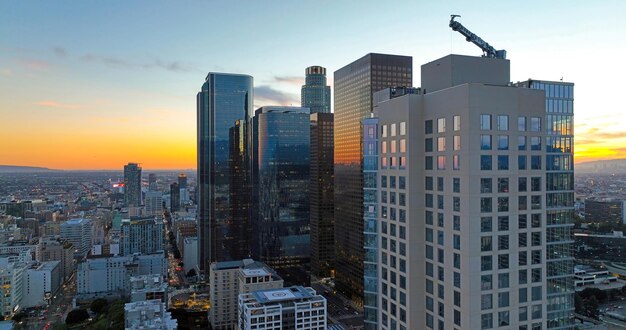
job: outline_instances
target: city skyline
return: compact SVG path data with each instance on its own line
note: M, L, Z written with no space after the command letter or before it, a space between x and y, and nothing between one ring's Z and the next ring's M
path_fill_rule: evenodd
M57 169L117 169L130 160L138 161L147 169L195 168L195 95L198 80L215 71L248 74L255 78L254 108L269 105L299 105L299 92L304 80L306 66L322 65L331 73L353 60L371 52L412 56L414 66L451 53L475 56L481 52L447 27L449 14L461 14L461 22L499 49L507 49L509 59L516 61L510 73L513 82L536 78L577 82L575 162L626 157L626 148L622 147L626 134L619 125L626 117L618 107L619 79L626 73L624 67L608 61L598 61L599 54L617 55L626 50L621 38L626 27L617 15L605 15L625 9L625 4L615 1L572 4L562 1L546 4L538 1L533 3L449 4L414 3L397 6L367 1L356 8L347 2L320 6L316 3L281 3L274 6L246 1L234 8L226 2L198 3L193 8L158 2L124 3L124 7L109 3L13 3L0 13L0 24L7 33L0 45L0 87L6 94L0 101L0 164L47 167ZM302 22L302 14L318 21L314 30ZM197 36L197 32L225 28L224 33ZM412 84L418 88L421 84L417 77ZM215 19L206 19L206 13L212 14Z

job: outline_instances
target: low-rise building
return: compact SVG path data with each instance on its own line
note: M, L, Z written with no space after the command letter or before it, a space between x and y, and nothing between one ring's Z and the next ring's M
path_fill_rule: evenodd
M74 249L73 244L67 240L53 237L41 237L35 249L35 258L38 262L55 261L59 261L60 276L63 281L67 281L71 276L74 271L74 257L73 259Z
M130 277L131 295L130 301L133 302L151 300L157 299L167 303L168 284L163 275L157 274L152 274L148 275L142 275Z
M177 327L177 322L166 309L166 304L158 299L153 300L141 301L126 303L124 309L125 315L125 329L130 330L144 329L175 330Z
M301 329L326 330L327 320L327 305L326 300L323 296L319 295L311 287L293 286L292 287L259 291L239 295L238 318L238 330L256 329L279 330Z

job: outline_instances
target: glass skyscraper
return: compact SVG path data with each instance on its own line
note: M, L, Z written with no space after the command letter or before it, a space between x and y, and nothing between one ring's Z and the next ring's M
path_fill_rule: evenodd
M313 274L323 277L333 276L335 253L334 246L334 164L333 113L313 113L310 118L311 154L310 183L309 187L310 193L311 254L311 269Z
M363 149L364 159L363 164L364 186L364 247L365 251L364 264L364 321L365 329L377 329L377 322L378 274L377 270L378 264L378 252L377 215L378 203L377 190L378 150L378 118L368 118L363 121Z
M364 247L363 202L363 151L361 146L362 136L362 121L372 113L373 93L387 87L412 86L412 57L370 53L334 72L335 92L334 104L335 126L334 138L335 142L335 217L336 269L336 286L338 290L348 295L357 303L363 303L363 275Z
M302 86L301 93L301 105L310 109L311 114L316 113L330 113L330 99L331 93L330 86L327 86L326 75L326 68L319 66L313 66L306 68L306 72L305 85Z
M141 178L142 169L137 163L130 163L124 166L124 197L125 203L129 206L142 206Z
M545 143L546 153L545 159L546 181L546 216L547 226L546 241L547 245L546 258L547 272L546 276L547 286L547 326L551 329L569 329L573 326L574 298L574 259L571 253L573 240L571 229L573 228L574 206L573 119L574 83L534 80L527 80L516 85L545 91L546 98L545 103L546 114L544 130L547 134Z
M253 77L246 75L218 73L209 73L201 90L197 95L198 203L199 267L206 272L211 262L218 261L240 260L251 255L248 243L250 210L249 205L250 191L249 187L248 146L247 124L252 115L253 99Z
M288 284L307 284L309 280L310 247L309 182L310 162L309 109L297 107L270 107L257 108L254 119L254 154L256 158L254 162L256 176L254 182L258 212L253 229L255 239L253 250L254 257L276 270Z

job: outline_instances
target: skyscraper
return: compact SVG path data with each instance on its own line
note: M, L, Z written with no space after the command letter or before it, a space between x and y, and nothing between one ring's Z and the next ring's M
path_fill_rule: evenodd
M163 218L163 196L161 192L152 190L147 192L146 191L145 202L145 214L148 215L154 216L158 218Z
M305 284L309 282L310 255L309 174L310 168L310 118L309 109L297 107L278 107L270 106L257 109L254 117L255 149L254 153L258 158L254 161L258 175L255 179L255 191L257 195L258 215L255 220L254 233L256 240L253 246L253 256L277 271L287 284Z
M170 210L171 212L175 212L180 210L180 194L179 183L175 182L174 182L170 184Z
M129 163L124 166L124 199L125 203L129 206L142 206L141 178L141 174L142 168L136 163Z
M310 181L309 185L310 197L311 255L311 270L314 275L325 277L331 276L334 265L335 254L334 233L334 160L333 113L318 113L310 114L310 155Z
M544 92L510 84L509 61L503 59L449 55L422 66L422 92L394 97L379 97L384 91L376 93L379 140L377 187L378 249L378 328L435 329L487 329L503 327L521 329L570 328L572 320L572 299L571 277L573 269L567 230L572 203L567 143L573 137L566 117L552 117ZM570 83L558 90L563 93L560 102L567 105ZM554 125L562 125L561 136L552 131ZM557 166L560 178L549 175ZM549 142L558 136L559 143Z
M363 180L362 167L363 151L361 147L363 119L369 118L372 111L372 93L387 87L402 86L412 86L412 58L408 56L387 55L370 53L334 72L335 92L334 104L335 176L335 215L336 283L338 289L351 297L354 301L361 303L363 299L363 262L364 258L363 239Z
M157 181L157 177L155 173L150 173L148 176L148 188L150 191L154 191L158 190Z
M305 85L302 86L301 91L301 106L309 108L311 113L330 113L331 104L330 103L331 90L326 81L326 68L319 66L313 66L306 68L306 72Z
M179 203L182 204L187 203L189 200L189 192L187 184L187 178L186 174L182 173L180 173L178 177L179 195L180 200Z
M162 220L153 218L145 218L141 219L123 219L121 227L121 235L120 254L123 256L131 255L135 253L150 254L165 250L164 249L164 224Z
M248 167L238 168L233 172L234 163L241 164L240 157L247 158L248 144L246 124L252 115L253 97L253 78L247 75L216 73L209 73L197 97L198 197L199 268L206 271L211 262L243 259L249 255L249 248L246 242L246 237L239 237L239 228L248 228L249 211L248 204L249 192L247 180L241 185L233 186L233 175L247 177ZM234 135L232 130L240 130L240 134ZM237 152L233 154L233 148L236 144ZM235 201L231 198L240 198L244 200ZM234 142L232 138L240 139Z

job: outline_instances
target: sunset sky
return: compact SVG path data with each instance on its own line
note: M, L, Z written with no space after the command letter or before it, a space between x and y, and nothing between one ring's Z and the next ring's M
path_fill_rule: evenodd
M121 169L126 162L139 162L147 169L171 169L196 168L195 96L209 71L251 74L255 80L255 105L299 105L299 95L305 68L311 65L325 65L332 85L332 72L369 52L377 52L412 56L416 75L413 86L420 86L418 66L448 54L481 55L480 50L448 27L449 14L461 14L460 22L498 49L506 49L511 63L513 82L527 79L562 80L575 83L575 142L576 162L626 157L626 114L621 97L626 70L623 58L626 53L626 1L486 1L410 1L398 2L376 1L0 1L0 164L38 166L60 169Z

